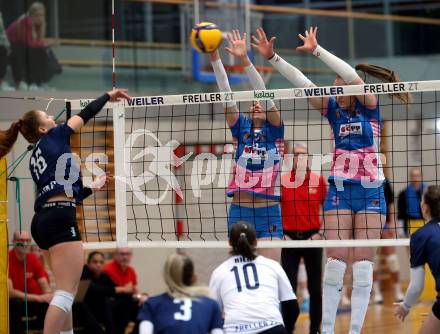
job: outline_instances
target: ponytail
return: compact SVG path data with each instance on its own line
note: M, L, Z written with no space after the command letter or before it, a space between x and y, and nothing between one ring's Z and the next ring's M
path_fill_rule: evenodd
M194 266L192 260L188 256L176 253L168 255L164 268L164 279L167 286L168 287L167 292L172 298L195 298L201 295L207 295L208 293L207 289L197 286L193 286Z
M257 256L255 247L257 238L256 237L256 232L253 226L244 222L240 222L233 225L230 231L229 243L232 247L231 255L240 255L249 260L254 260Z
M32 110L25 113L19 121L13 122L10 128L4 131L0 130L0 158L4 156L9 153L17 139L19 131L23 136L29 143L33 144L37 143L40 139L42 135L39 131L40 123L40 115L41 111L37 110Z
M13 122L10 127L9 129L5 130L4 131L0 130L0 158L1 158L9 153L17 139L21 126L22 122L20 119L19 121Z
M399 74L389 69L380 66L368 64L357 64L355 69L378 79L382 82L389 83L398 82L401 80ZM407 104L413 102L412 94L408 93L394 93L390 94L396 97L404 103Z

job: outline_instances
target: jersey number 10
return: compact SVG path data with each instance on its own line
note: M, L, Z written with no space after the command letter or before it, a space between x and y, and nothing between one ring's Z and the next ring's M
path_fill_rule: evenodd
M244 278L246 289L250 290L254 290L259 288L259 283L257 271L256 267L254 263L247 263L249 264L245 264L242 268ZM240 293L243 289L240 276L239 268L235 265L231 270L234 274L237 286L238 293L239 291ZM249 277L249 273L251 273L253 277L253 284L251 284Z

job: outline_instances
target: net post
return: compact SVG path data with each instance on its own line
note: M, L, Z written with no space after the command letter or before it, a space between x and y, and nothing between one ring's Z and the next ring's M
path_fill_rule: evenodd
M66 101L66 121L70 119L71 117L72 108L71 107L71 103L70 101Z
M127 244L127 224L126 201L126 178L124 165L126 160L125 155L125 115L124 104L120 103L115 103L113 106L114 153L115 187L115 204L116 226L116 243L118 247L125 247Z

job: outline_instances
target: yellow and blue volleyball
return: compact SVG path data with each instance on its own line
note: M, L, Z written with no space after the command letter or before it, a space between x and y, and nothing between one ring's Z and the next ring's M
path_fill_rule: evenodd
M192 30L191 35L191 42L193 47L199 52L210 53L216 50L220 45L222 41L222 33L216 24L208 22L201 22L195 26Z

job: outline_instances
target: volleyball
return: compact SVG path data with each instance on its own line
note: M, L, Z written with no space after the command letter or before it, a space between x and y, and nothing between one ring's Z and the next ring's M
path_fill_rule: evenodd
M192 45L198 52L209 53L213 52L218 48L221 43L222 39L222 33L216 24L208 22L201 22L195 26L192 30L191 35L191 41Z

